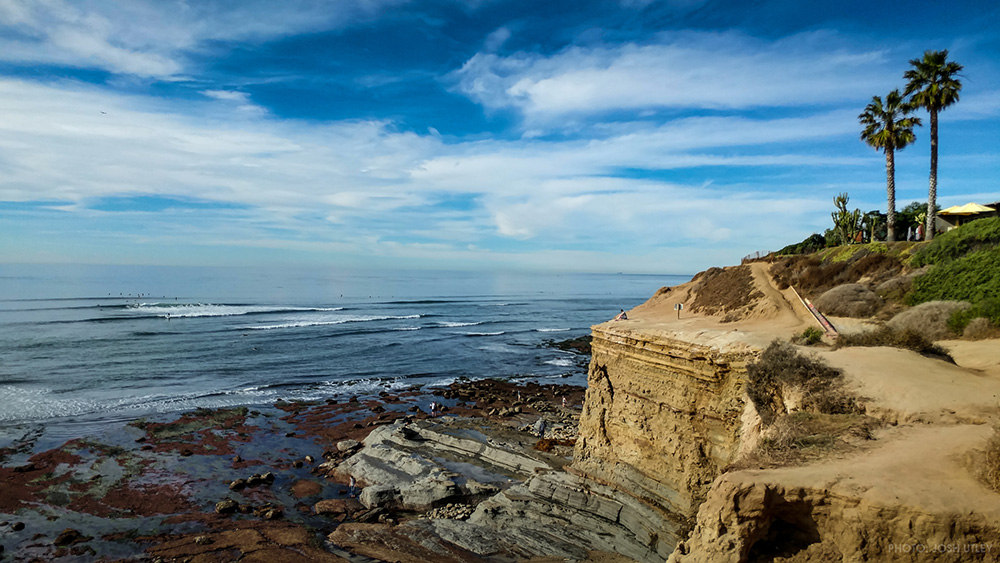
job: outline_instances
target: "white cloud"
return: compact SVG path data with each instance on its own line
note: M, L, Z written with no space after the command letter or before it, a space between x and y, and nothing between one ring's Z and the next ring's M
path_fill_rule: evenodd
M313 0L288 0L276 3L265 0L243 0L236 10L227 2L172 0L96 0L86 3L86 13L80 3L67 0L1 0L0 10L0 60L21 63L50 64L102 69L115 73L156 78L172 78L183 73L187 65L187 55L203 49L207 41L264 41L297 33L336 28L373 17L386 8L408 0L370 0L332 3Z
M641 110L651 108L692 108L735 109L766 106L801 107L840 102L883 89L888 77L898 74L895 68L887 72L889 62L884 51L850 47L847 41L829 32L806 33L768 42L732 31L719 33L686 31L662 35L659 41L651 44L627 44L593 47L571 47L551 56L521 53L506 57L480 52L452 74L459 91L489 109L516 108L532 120L547 120L575 114L591 114L617 110Z

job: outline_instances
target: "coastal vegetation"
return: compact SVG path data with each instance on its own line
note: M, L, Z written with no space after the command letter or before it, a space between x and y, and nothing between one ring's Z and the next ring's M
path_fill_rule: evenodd
M970 323L977 318L984 318L995 328L1000 326L1000 216L976 220L943 234L914 254L911 263L915 267L930 266L928 273L914 279L912 291L906 296L907 304L914 305L939 300L964 301L970 303L970 307L953 312L948 325L956 333L962 334Z

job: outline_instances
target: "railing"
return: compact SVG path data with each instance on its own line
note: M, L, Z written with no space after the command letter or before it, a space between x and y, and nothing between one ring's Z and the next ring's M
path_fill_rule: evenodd
M749 254L741 259L741 264L756 261L767 257L772 254L772 251L761 250L754 253Z

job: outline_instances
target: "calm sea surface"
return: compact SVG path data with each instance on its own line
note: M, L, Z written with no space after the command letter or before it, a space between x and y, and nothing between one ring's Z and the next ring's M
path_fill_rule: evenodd
M465 272L354 272L319 270L0 265L0 431L37 423L64 425L91 424L200 407L267 404L279 399L316 399L449 383L460 378L531 378L584 384L587 370L578 357L543 344L588 334L591 326L645 301L660 287L685 282L690 276L473 273Z

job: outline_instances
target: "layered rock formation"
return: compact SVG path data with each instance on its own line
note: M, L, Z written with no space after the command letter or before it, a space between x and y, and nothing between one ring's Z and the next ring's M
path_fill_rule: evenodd
M734 461L745 466L761 435L762 422L746 393L746 368L774 338L788 339L814 320L790 290L777 290L762 264L754 264L735 275L713 274L678 287L661 290L648 303L629 312L629 320L593 326L589 380L572 460L543 455L529 447L532 441L511 433L502 438L447 427L440 421L401 423L373 432L362 451L338 467L372 486L361 499L366 503L416 510L470 499L478 505L467 519L409 520L391 532L360 524L342 524L330 539L357 552L385 558L384 546L400 541L447 554L448 561L513 561L542 556L584 559L594 551L616 552L635 561L689 563L768 561L1000 561L1000 495L980 482L981 450L995 423L1000 397L1000 360L994 344L956 343L952 348L958 366L897 349L860 348L822 351L822 359L844 372L845 389L852 390L867 411L856 415L878 420L885 427L842 450L832 450L802 466L733 471ZM737 281L742 297L738 307L716 306L726 317L688 314L699 290L719 298Z
M755 356L755 350L731 335L700 333L697 341L682 334L631 330L625 324L605 324L593 327L593 352L586 400L581 418L572 472L627 493L661 513L666 526L653 533L671 550L687 531L713 480L731 460L739 446L740 420L745 404L743 385L746 361Z

